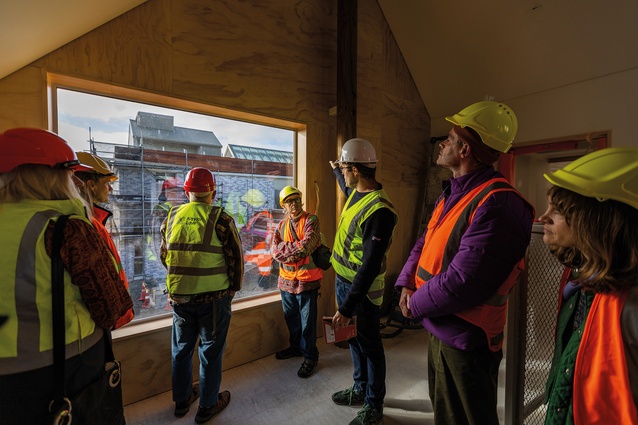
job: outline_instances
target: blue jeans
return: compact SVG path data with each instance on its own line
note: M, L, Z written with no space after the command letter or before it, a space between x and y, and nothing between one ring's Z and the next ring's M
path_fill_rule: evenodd
M319 288L302 292L299 294L294 294L284 291L280 291L284 316L290 336L289 338L290 346L294 349L299 349L305 359L309 360L318 361L319 353L316 345L317 313L317 299Z
M380 330L380 308L372 303L366 296L363 301L356 306L354 313L357 317L357 336L348 340L354 368L353 378L355 390L363 391L365 395L364 403L369 405L382 412L382 410L386 389L385 384L386 370L385 355ZM342 305L350 289L350 284L344 281L337 276L335 284L338 307Z
M232 296L228 294L210 303L192 304L173 304L172 349L172 385L173 401L180 402L187 400L192 391L192 356L199 336L200 342L198 348L200 365L199 376L200 398L199 405L203 407L209 407L216 404L221 383L222 373L222 360L231 317L231 306Z

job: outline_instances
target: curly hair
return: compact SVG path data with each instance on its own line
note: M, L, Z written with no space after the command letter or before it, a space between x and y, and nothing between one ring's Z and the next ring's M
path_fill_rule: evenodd
M550 247L551 252L564 264L578 269L578 275L574 281L596 292L608 293L638 284L638 210L624 203L612 200L600 201L592 197L587 197L554 185L548 191L549 199L559 213L564 216L567 224L573 231L575 246L566 248Z

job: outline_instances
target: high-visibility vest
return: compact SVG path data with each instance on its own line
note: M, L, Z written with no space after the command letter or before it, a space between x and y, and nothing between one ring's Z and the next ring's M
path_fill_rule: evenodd
M494 178L476 187L465 195L442 217L444 206L444 200L437 205L429 222L424 244L419 261L415 279L417 288L427 283L429 279L446 271L449 265L458 251L461 239L463 235L471 223L477 208L494 193L504 191L510 191L518 193L504 178ZM489 348L493 351L497 351L501 349L503 342L503 332L506 320L507 297L525 266L522 258L495 293L484 304L456 313L457 316L483 329L487 336Z
M347 200L340 217L331 259L331 263L336 273L351 282L362 264L363 250L363 237L361 225L371 214L382 208L389 208L396 216L396 212L389 198L383 189L370 192L350 207L355 191L353 191ZM382 305L385 285L384 281L386 270L386 257L384 256L379 274L375 279L366 296L377 306ZM395 219L393 230L396 226L397 219Z
M50 220L54 221L61 215L73 214L73 219L80 219L90 223L85 217L84 205L80 199L51 201L37 200L26 200L16 203L5 203L0 208L0 267L3 271L3 277L0 281L2 292L0 299L0 312L10 318L0 329L0 376L37 369L53 364L53 339L51 285L51 259L45 249L45 231ZM99 341L104 331L97 327L83 301L78 287L72 283L69 273L65 269L64 278L66 359L84 352Z
M227 273L228 269L223 252L222 245L215 228L223 209L201 202L192 202L173 209L169 212L165 234L165 238L167 245L167 253L166 257L167 273L166 281L168 292L172 295L190 295L223 290L229 288L230 280Z
M309 255L304 258L296 262L290 263L281 263L279 273L282 278L291 281L311 282L319 280L323 277L322 270L316 266L311 255ZM292 242L303 239L305 225L310 214L305 211L298 221L295 230L297 238L294 237L291 230L291 220L289 217L283 221L280 228L280 232L283 231L282 238L284 242Z
M638 413L633 398L622 334L621 314L629 293L629 289L608 294L596 294L587 316L574 367L573 394L572 405L575 425L581 425L595 423L638 424ZM567 268L561 280L560 293L568 281L570 268ZM560 296L559 309L562 304L562 296Z
M112 255L116 269L126 288L128 291L129 285L124 269L122 265L121 258L112 238L105 225L107 219L112 216L111 212L94 204L93 209L94 217L92 220L94 226L102 238L107 244ZM114 327L116 329L132 321L134 317L134 312L132 307L124 315L119 318Z
M161 209L161 211L163 214L167 214L170 209L172 208L172 204L171 204L167 201L163 201L165 202L158 203L154 208L154 212L158 212L159 213Z

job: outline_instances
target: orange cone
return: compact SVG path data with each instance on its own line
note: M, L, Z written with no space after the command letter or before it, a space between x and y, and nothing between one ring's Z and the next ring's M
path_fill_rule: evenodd
M146 297L147 294L146 287L145 283L143 281L140 296L138 299L138 301L144 301Z
M141 306L141 308L149 308L151 305L151 301L149 292L147 290L145 285L143 284L142 288L142 292L141 296L143 296L143 302Z

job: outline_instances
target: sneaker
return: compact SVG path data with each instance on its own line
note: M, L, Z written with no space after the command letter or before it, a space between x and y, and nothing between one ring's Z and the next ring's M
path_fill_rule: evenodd
M352 387L335 393L332 396L332 400L335 404L342 405L350 406L357 405L363 405L363 403L365 396L362 391L355 389L354 384Z
M357 415L348 425L375 425L382 424L383 420L383 413L371 406L366 404L357 414Z
M307 378L312 375L313 372L317 365L317 361L309 360L305 359L297 373L297 375L301 378Z
M279 351L275 354L276 359L281 360L290 358L295 357L300 357L303 355L299 349L295 349L291 347L286 348L286 349Z
M216 404L210 407L205 407L199 406L197 414L195 418L195 422L199 424L205 423L227 407L230 401L231 396L229 391L224 391L218 394L218 400Z
M192 391L190 395L186 401L176 402L175 405L174 415L179 418L182 417L188 413L191 404L199 398L199 386L193 386Z

